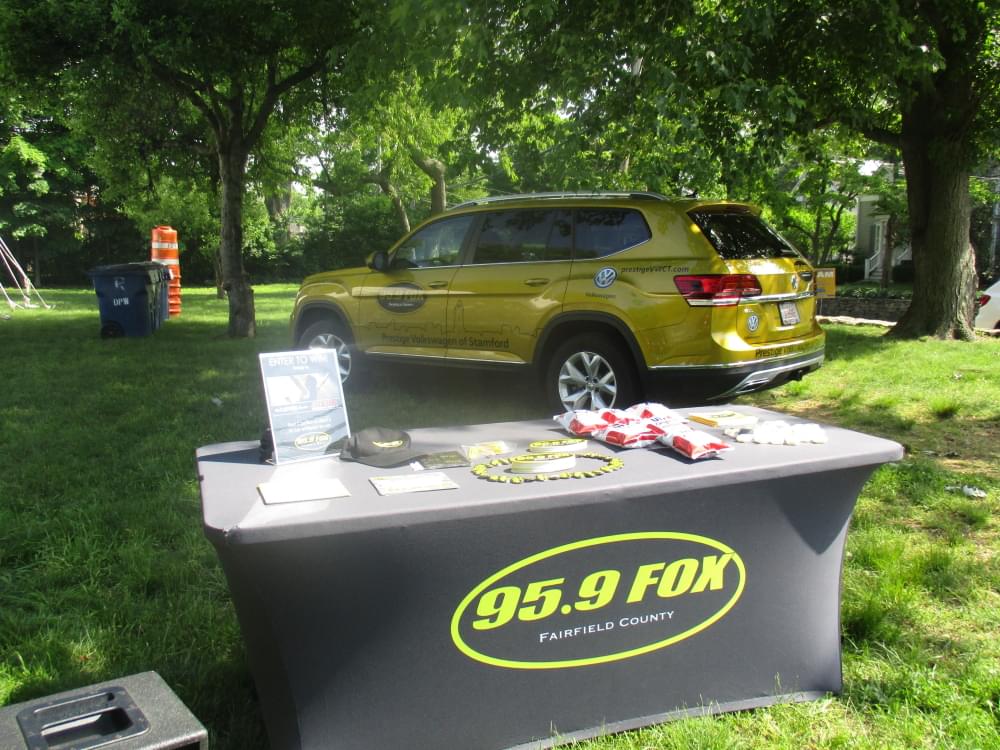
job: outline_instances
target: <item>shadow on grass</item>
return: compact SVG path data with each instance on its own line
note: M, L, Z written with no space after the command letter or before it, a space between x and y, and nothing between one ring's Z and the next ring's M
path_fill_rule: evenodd
M536 375L525 368L512 368L508 371L486 370L381 363L368 365L363 374L363 380L348 390L346 396L353 430L375 425L400 429L437 426L472 424L548 418L555 412L547 405ZM427 404L438 404L437 410L427 410Z

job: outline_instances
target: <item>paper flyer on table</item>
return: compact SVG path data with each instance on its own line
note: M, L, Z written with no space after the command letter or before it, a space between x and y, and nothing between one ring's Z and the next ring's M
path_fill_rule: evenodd
M343 391L339 373L336 351L331 349L310 349L298 351L259 354L274 449L274 459L276 464L322 457L328 448L350 435Z
M283 480L261 483L257 488L264 503L269 505L312 501L330 499L349 496L350 493L339 479L307 479L300 481Z
M418 472L417 473L395 476L371 477L369 480L381 496L388 495L448 489L457 489L458 485L443 472Z

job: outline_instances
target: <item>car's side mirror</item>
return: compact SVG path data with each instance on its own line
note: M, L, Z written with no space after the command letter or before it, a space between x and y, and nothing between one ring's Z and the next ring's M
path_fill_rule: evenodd
M369 268L379 272L386 272L389 267L388 254L384 251L380 250L373 253L370 257L368 264Z

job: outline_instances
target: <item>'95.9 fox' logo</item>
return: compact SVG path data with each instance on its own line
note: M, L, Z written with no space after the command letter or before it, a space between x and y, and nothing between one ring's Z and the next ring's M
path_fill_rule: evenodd
M453 643L467 657L486 664L513 669L561 669L605 663L636 657L674 645L703 632L724 617L739 600L746 582L746 567L738 552L721 541L682 532L646 531L580 540L531 555L497 571L475 586L457 607L450 623Z

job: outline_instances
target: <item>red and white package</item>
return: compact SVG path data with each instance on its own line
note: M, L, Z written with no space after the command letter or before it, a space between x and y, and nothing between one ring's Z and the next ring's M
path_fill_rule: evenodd
M609 409L590 411L580 410L570 411L552 418L573 435L592 437L608 444L624 448L644 448L659 442L692 459L708 457L723 451L730 450L731 446L703 432L694 430L684 424L684 418L663 405L656 403L642 403L625 410Z
M684 421L684 417L661 403L640 403L626 409L625 414L632 418L647 420L653 420L658 424L665 424L678 423Z
M631 414L626 410L608 408L597 412L602 419L609 425L627 424L637 421L637 417Z
M601 416L598 412L582 410L577 410L554 416L553 419L564 429L575 435L589 435L597 431L601 431L609 427L609 422Z
M669 415L671 416L655 417L646 420L645 423L656 427L665 433L685 423L685 418L678 415Z
M722 452L732 450L732 446L702 431L685 426L670 429L664 435L659 438L660 442L690 459L698 459L712 457Z
M602 432L594 433L594 436L606 443L626 448L642 448L651 445L664 435L664 431L658 427L649 423L637 422L629 422L612 425Z

